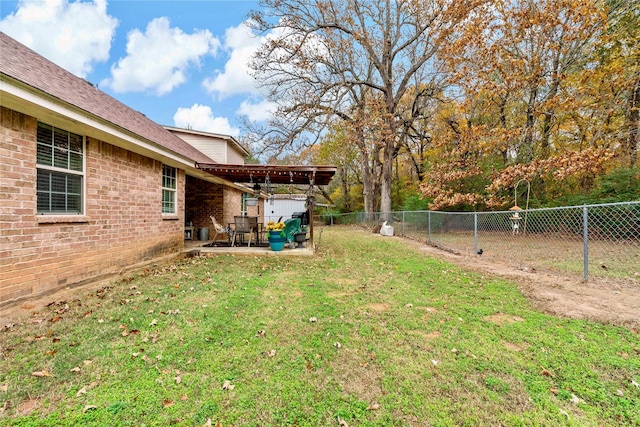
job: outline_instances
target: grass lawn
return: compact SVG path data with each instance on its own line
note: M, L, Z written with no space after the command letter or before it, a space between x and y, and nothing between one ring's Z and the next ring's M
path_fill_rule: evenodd
M417 252L399 239L387 239L362 231L336 227L323 230L321 253L313 258L210 257L190 259L146 271L104 289L79 291L77 298L60 301L27 317L2 321L0 369L0 425L25 426L164 426L171 425L198 426L429 426L564 425L585 426L640 425L640 337L627 329L578 320L560 319L534 311L513 283L465 271Z

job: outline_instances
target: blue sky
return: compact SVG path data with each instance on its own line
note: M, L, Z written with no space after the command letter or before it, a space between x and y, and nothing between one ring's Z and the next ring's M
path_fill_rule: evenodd
M190 0L183 1L135 0L28 0L12 1L0 0L0 30L71 72L95 84L103 91L161 124L241 137L239 117L244 116L256 121L265 120L273 106L264 100L249 74L247 62L263 38L252 33L244 24L250 11L259 7L255 1Z

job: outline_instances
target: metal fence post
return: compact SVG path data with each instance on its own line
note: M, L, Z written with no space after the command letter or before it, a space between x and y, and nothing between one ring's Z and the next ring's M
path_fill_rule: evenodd
M428 242L431 243L431 211L428 211Z
M401 234L404 238L405 222L405 211L403 211L402 214L402 223Z
M477 254L478 252L478 229L477 224L478 220L477 216L477 212L474 212L474 253Z
M588 209L585 204L583 207L583 264L584 262L583 269L583 277L586 282L588 279Z
M333 213L330 213L330 226L333 226Z

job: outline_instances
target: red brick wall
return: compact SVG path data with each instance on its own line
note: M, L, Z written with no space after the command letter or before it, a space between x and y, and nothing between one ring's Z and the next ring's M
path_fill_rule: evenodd
M234 222L234 216L241 214L241 209L242 191L237 189L219 184L207 182L193 177L187 177L185 193L186 193L186 207L185 220L193 223L196 228L209 227L210 229L209 237L213 238L212 224L210 218L211 215L215 216L218 223L224 226ZM248 215L253 216L257 216L257 207L248 207ZM260 212L262 212L262 207L263 201L261 200ZM218 238L223 240L227 235Z
M163 216L161 212L162 163L100 141L88 138L85 152L86 160L85 178L86 212L80 216L43 216L37 214L36 197L36 136L37 120L2 107L0 111L1 121L0 134L0 303L53 291L60 288L108 276L133 265L177 253L183 246L185 171L178 168L177 215Z
M193 222L194 226L198 228L203 227L212 227L212 223L210 219L211 215L215 216L217 221L222 224L224 206L223 185L205 181L192 177L187 177L185 192L186 203L185 220Z
M241 209L242 191L236 189L231 187L225 187L224 190L225 210L224 215L224 224L234 223L234 216L241 215Z

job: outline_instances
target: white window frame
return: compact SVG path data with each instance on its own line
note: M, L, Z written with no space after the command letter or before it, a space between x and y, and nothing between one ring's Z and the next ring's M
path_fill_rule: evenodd
M80 215L84 215L86 208L86 137L82 135L42 122L38 122L37 127L45 126L51 128L52 136L56 132L76 135L82 139L81 148L81 171L68 168L38 163L38 155L36 150L36 205L38 205L40 191L37 189L37 184L40 171L44 171L62 174L66 176L75 176L80 178L80 186L79 195L80 199L79 206L79 211L65 211L42 210L36 207L38 215L71 215L75 216ZM36 147L43 145L36 136ZM46 192L49 194L55 193L50 190ZM55 151L55 142L51 146ZM58 193L69 194L67 191ZM48 207L51 208L51 202Z
M162 164L162 206L161 210L163 215L175 215L177 212L177 186L178 172L177 168L168 165ZM165 201L165 194L172 195L171 199L172 207L171 211L164 209L168 208ZM173 172L173 176L165 175L166 170ZM173 182L173 187L169 186L165 186L165 184ZM165 178L169 178L169 181L166 181Z

